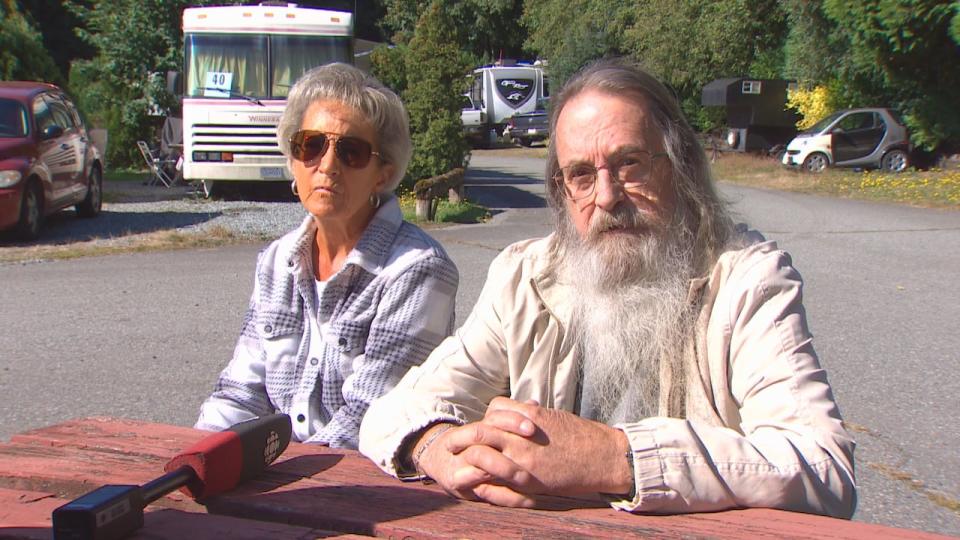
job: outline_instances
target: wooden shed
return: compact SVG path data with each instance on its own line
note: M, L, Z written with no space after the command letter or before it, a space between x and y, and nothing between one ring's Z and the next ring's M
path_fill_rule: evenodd
M778 79L754 79L741 77L717 79L707 84L702 91L702 105L724 107L726 111L727 124L730 130L727 139L728 144L736 151L768 151L780 144L785 144L795 136L798 117L795 112L786 108L788 88L795 83L791 81Z

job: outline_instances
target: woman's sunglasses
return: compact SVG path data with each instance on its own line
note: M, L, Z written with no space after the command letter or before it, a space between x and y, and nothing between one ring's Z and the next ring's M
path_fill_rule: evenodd
M309 130L302 130L297 132L289 139L292 157L303 162L309 162L323 157L329 148L332 141L336 158L349 167L359 169L366 167L372 156L382 157L378 152L374 152L370 143L360 138Z

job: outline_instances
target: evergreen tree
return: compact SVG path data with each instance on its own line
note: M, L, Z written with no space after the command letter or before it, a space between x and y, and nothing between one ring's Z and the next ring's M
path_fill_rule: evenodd
M464 166L469 147L463 135L460 117L461 94L466 91L468 81L466 77L473 65L470 55L463 52L457 44L453 19L444 11L442 2L438 0L432 3L420 18L404 55L404 73L407 85L401 94L409 112L414 151L407 173L408 187L417 180L446 173L454 168Z
M1 0L0 5L0 80L29 80L49 82L62 85L64 78L48 52L44 47L41 35L28 18L20 11L16 0Z

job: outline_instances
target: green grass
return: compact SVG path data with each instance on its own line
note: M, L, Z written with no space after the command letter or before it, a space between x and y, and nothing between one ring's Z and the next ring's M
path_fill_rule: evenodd
M127 169L115 169L113 170L107 170L104 175L104 179L108 181L121 182L143 182L149 180L151 176L150 171Z
M490 218L489 209L465 200L458 203L451 203L447 200L441 200L438 205L434 219L432 223L455 223L469 224L485 222ZM420 224L431 223L418 220L415 211L415 198L411 195L400 195L399 200L404 219L410 222Z
M858 172L852 169L828 169L818 175L785 169L778 161L771 158L737 153L725 153L711 165L715 176L718 180L747 186L777 189L781 190L914 205L924 207L949 208L960 208L960 170L955 168L948 170L932 169L924 171L910 169L901 173L889 173L875 170Z

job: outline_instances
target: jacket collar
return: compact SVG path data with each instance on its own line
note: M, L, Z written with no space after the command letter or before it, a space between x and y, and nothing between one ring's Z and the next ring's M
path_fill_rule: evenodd
M402 224L403 219L397 198L390 196L385 198L375 214L365 228L358 242L345 259L341 272L353 265L358 266L369 273L378 274L386 265L395 238ZM298 227L288 237L287 262L289 270L298 277L313 279L310 258L317 229L317 224L311 215L307 215Z

